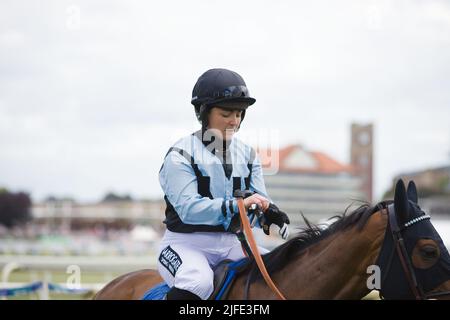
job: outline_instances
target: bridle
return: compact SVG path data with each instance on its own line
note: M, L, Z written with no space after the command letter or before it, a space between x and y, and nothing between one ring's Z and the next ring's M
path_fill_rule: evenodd
M433 293L425 293L421 285L417 280L416 274L413 267L411 259L407 252L404 239L401 232L403 231L412 225L431 218L429 215L425 214L421 216L414 218L400 226L398 224L395 212L394 204L391 204L386 207L388 216L391 234L394 242L394 247L389 257L384 279L386 278L389 273L394 255L395 250L400 261L403 270L411 290L416 300L422 300L431 299L442 296L450 295L450 291L437 292Z

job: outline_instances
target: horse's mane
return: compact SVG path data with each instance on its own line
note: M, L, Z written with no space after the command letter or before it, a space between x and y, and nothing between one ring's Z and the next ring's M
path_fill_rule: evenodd
M385 208L394 201L389 200L380 202L374 206L364 203L347 215L348 210L351 205L346 209L342 215L337 215L330 218L328 220L336 219L337 220L327 227L320 224L314 224L307 220L302 213L301 213L306 226L291 239L271 251L263 256L264 262L269 273L273 273L280 269L304 251L303 250L312 245L335 233L356 225L360 231L365 225L373 213ZM253 261L247 266L253 270L255 266L255 262ZM261 277L260 272L252 272L252 276Z

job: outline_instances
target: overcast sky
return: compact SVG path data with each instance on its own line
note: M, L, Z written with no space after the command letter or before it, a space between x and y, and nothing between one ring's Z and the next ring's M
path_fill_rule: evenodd
M263 143L276 135L280 147L297 142L310 150L323 152L344 163L349 163L351 122L375 123L375 201L391 185L393 176L402 172L450 164L450 1L419 1L210 1L37 1L1 0L0 5L0 185L14 191L24 190L30 193L35 201L50 195L70 196L83 201L97 200L108 191L128 193L137 198L162 197L157 176L164 154L174 141L198 128L190 101L193 84L204 71L217 67L228 68L241 73L257 103L250 108L238 136L244 139L258 135Z

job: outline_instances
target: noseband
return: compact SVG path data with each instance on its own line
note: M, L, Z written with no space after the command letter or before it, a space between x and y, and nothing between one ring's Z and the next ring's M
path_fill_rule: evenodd
M389 272L394 254L394 250L396 250L398 256L403 270L411 290L417 300L422 300L435 298L441 296L450 295L450 291L431 293L424 293L421 283L418 283L411 259L406 249L405 242L402 235L402 232L412 225L431 218L426 214L413 219L405 223L401 226L398 225L394 205L390 204L387 208L387 212L389 221L391 234L394 242L395 249L391 252L387 267L386 276Z

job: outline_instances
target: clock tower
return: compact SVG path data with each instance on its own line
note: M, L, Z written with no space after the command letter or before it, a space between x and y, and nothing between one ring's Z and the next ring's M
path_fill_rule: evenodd
M362 190L366 196L366 200L370 203L372 203L373 184L373 125L371 124L366 125L352 124L351 129L351 162L356 174L362 178Z

